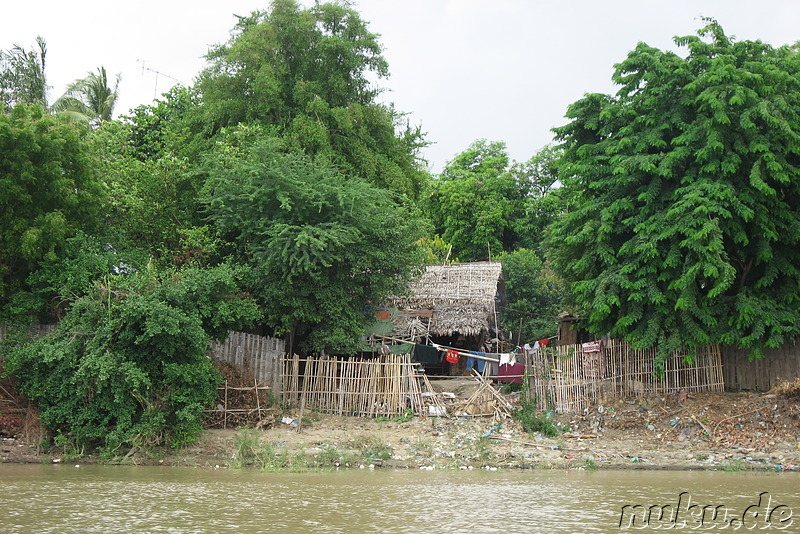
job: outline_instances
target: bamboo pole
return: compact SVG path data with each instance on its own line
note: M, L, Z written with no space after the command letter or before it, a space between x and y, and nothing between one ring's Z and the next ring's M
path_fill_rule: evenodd
M226 379L225 384L225 389L223 409L224 410L223 417L223 429L227 428L227 420L228 398L228 382Z
M262 413L260 404L259 391L257 379L254 378L254 394L255 392L257 410L259 422L262 420Z
M302 425L302 421L307 395L307 387L310 370L310 365L307 359L304 375L303 386L303 391L301 397L301 402L296 432L300 431Z

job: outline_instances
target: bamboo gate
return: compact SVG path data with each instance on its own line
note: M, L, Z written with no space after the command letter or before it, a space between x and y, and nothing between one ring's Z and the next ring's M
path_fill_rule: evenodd
M672 353L664 363L663 373L654 374L655 349L633 349L629 343L611 340L595 352L584 352L585 347L581 345L562 346L528 355L529 390L532 398L536 398L539 409L554 409L559 412L570 412L581 411L591 406L620 398L639 398L676 392L723 391L724 387L720 348L716 345L698 350L693 362L689 363L685 353Z

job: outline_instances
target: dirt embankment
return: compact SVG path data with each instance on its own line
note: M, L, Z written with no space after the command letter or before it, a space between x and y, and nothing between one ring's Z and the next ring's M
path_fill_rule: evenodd
M597 406L580 414L555 415L552 421L564 430L554 438L525 432L516 420L487 417L384 419L329 416L306 411L298 428L297 413L274 411L260 429L208 429L195 445L161 455L143 454L140 450L115 460L122 463L230 467L250 466L258 468L296 470L336 467L454 469L507 468L636 469L799 470L800 462L800 380L797 385L765 394L741 393L682 393ZM21 421L0 421L0 462L47 462L68 460L55 451L43 455ZM469 381L450 380L439 387L469 394Z

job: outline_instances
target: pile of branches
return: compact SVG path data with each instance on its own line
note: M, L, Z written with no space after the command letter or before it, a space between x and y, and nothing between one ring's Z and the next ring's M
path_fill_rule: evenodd
M223 384L219 387L215 410L207 410L204 424L205 428L238 428L242 427L261 428L267 428L274 424L279 411L272 399L269 389L258 383L251 369L238 366L230 362L214 361L223 378Z

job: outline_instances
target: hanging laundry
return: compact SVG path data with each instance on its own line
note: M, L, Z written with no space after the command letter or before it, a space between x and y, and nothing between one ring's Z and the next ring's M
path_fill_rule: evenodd
M450 349L449 348L446 352L446 361L450 363L458 363L459 359L459 354L457 351Z
M441 355L439 350L432 346L420 344L414 344L413 360L423 363L432 364L438 364L441 360Z
M498 381L505 382L522 383L525 370L525 365L522 363L513 363L515 364L503 365L499 365L498 372Z
M516 364L516 353L501 353L499 363L501 365L512 365Z
M467 365L466 369L469 370L473 367L474 362L477 362L477 371L482 374L485 368L486 360L467 357ZM482 357L486 357L486 353L477 351L469 351L469 353L473 355Z
M540 347L545 347L549 346L550 340L550 338L546 338L546 339L539 340L538 343Z

